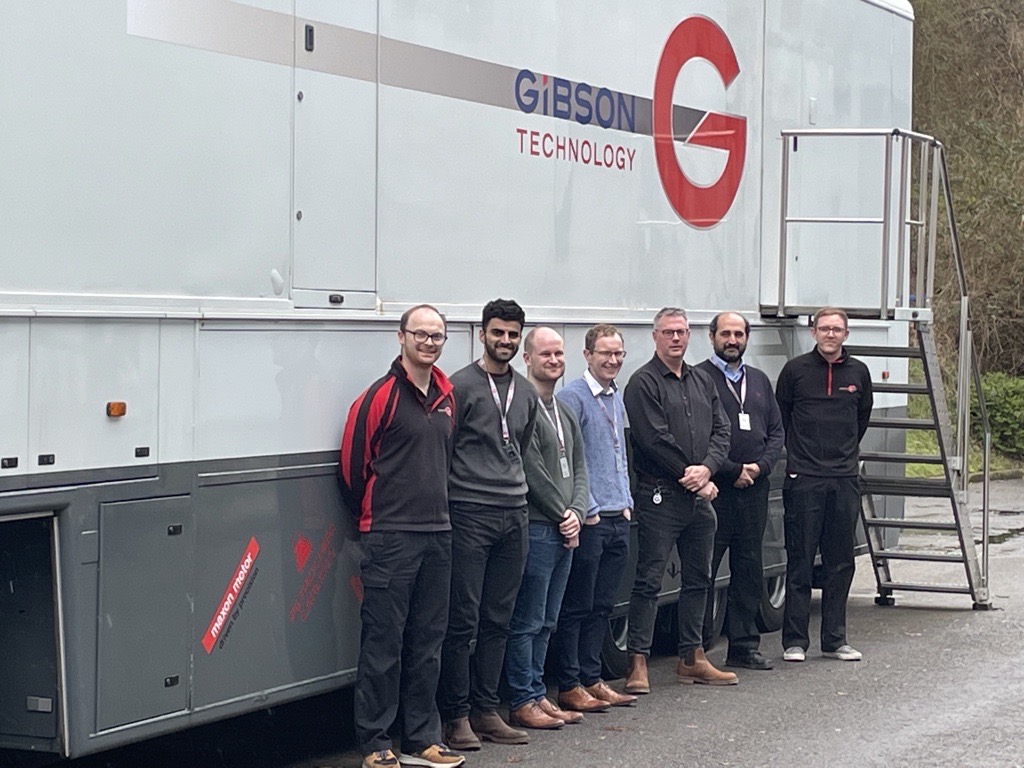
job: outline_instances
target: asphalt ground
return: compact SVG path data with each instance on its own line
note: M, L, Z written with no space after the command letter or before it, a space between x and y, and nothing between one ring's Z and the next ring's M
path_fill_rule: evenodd
M1012 480L992 483L991 611L973 610L970 596L897 592L895 607L876 607L874 575L865 557L860 559L848 609L849 641L865 654L861 663L823 659L814 642L804 664L782 662L779 633L764 636L761 649L777 660L774 671L739 670L740 685L718 688L676 684L673 657L654 658L651 667L652 692L635 706L587 716L584 723L553 732L532 732L529 746L485 745L482 751L468 754L466 765L481 768L515 765L707 766L1024 766L1024 481ZM361 763L351 735L351 692L340 692L66 763L67 768L203 767L238 768L353 768ZM901 579L948 579L945 565L913 563ZM937 519L947 515L948 504L924 501L908 506L907 516ZM907 548L940 549L933 533L901 538ZM724 642L708 654L716 664L724 661ZM816 634L818 600L812 602L812 639Z

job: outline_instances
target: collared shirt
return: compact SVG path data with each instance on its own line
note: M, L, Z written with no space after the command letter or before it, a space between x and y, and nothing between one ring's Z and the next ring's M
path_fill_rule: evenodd
M680 377L672 372L655 354L651 360L633 374L624 390L625 407L630 421L634 466L638 472L674 481L682 477L687 466L702 464L715 473L727 457L730 445L730 426L716 386L707 373L684 363Z
M588 368L584 372L583 377L589 387L591 392L595 397L602 394L610 394L615 392L618 388L614 379L608 387L602 386L591 373Z
M732 368L727 362L723 360L715 354L709 356L709 361L717 368L722 371L725 377L731 382L736 383L742 380L744 373L746 364L741 359L739 364L736 368Z

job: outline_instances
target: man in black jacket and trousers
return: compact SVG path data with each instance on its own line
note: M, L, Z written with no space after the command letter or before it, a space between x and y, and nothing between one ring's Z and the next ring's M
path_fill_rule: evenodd
M809 615L811 582L816 552L820 549L824 576L820 638L822 655L846 661L859 661L863 655L846 642L846 604L855 569L854 542L861 501L858 477L859 444L867 428L873 404L871 376L866 364L849 356L843 346L849 334L847 314L841 309L827 306L814 314L812 330L816 348L787 362L778 378L776 392L786 433L787 473L783 489L787 559L786 604L782 636L785 661L803 662L809 645Z
M713 580L727 548L729 552L730 578L725 630L729 643L726 665L761 670L771 669L773 665L759 650L760 636L756 621L763 589L762 542L767 519L770 474L781 453L784 437L781 415L768 377L762 371L742 362L749 338L749 323L738 313L724 311L711 320L710 335L714 355L696 367L707 372L718 388L720 399L730 421L731 431L729 455L712 478L719 491L714 503L718 523L715 538L711 572ZM714 600L709 596L704 621L703 638L706 649L714 642Z

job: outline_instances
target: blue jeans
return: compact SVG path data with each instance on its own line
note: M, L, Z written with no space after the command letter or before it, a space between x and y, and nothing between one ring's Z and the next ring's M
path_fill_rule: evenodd
M543 675L549 640L556 625L572 560L572 550L563 547L564 539L554 524L532 522L529 526L529 546L525 569L510 623L506 654L506 675L510 690L510 709L515 709L546 694Z

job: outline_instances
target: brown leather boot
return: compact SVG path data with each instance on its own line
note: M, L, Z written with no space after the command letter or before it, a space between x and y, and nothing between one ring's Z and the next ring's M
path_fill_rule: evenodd
M677 667L677 679L679 683L688 684L727 685L734 685L738 683L738 679L735 673L718 671L707 659L702 648L698 647L679 660Z
M509 713L509 723L514 726L537 729L558 729L564 726L563 721L544 712L536 701L530 701Z
M582 722L584 718L583 714L579 712L569 711L561 709L548 699L545 696L536 701L541 710L552 717L558 718L566 724L576 724Z
M596 698L589 694L586 689L578 685L568 691L561 691L558 696L558 704L560 708L572 711L583 712L601 712L607 710L610 705L606 702Z
M596 698L600 699L607 702L612 706L629 706L634 704L637 700L637 695L621 694L613 690L608 684L599 679L594 685L584 687L586 691Z
M650 689L647 668L647 658L641 654L631 654L630 659L626 682L624 686L625 692L629 694L650 694Z
M445 722L444 727L444 739L446 744L452 748L461 751L475 751L481 749L481 741L471 728L468 717L461 717Z
M527 732L513 728L506 724L496 712L481 712L470 714L470 724L473 730L481 739L500 744L529 744L529 736Z

